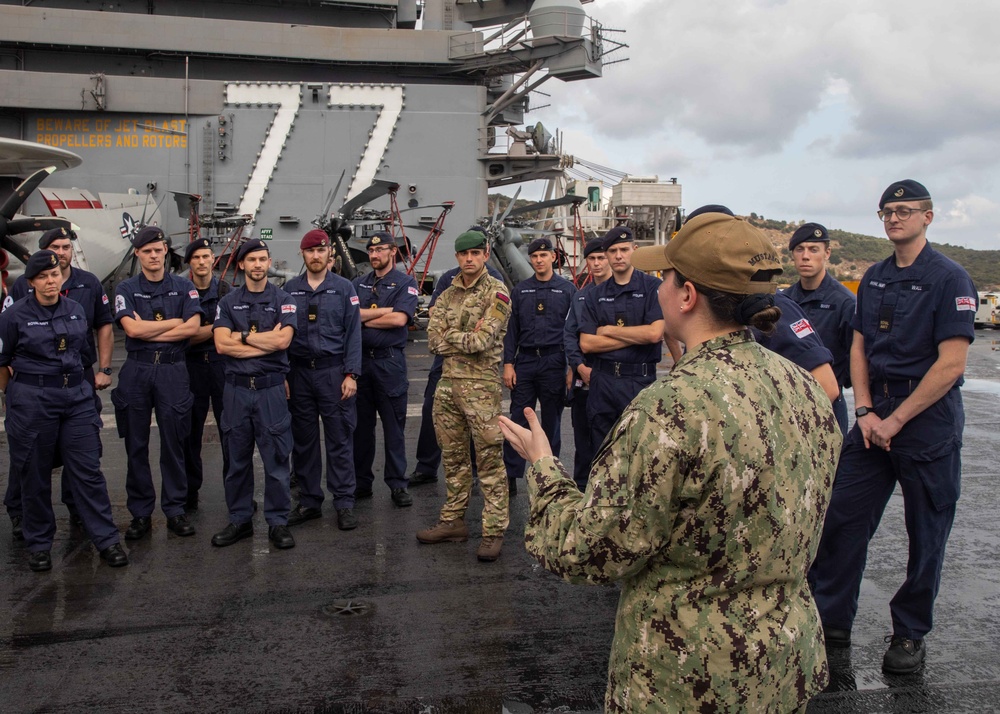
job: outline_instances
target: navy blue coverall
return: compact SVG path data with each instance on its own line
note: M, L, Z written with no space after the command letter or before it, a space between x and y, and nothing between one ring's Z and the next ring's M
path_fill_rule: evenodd
M565 323L572 306L576 288L571 282L554 274L549 280L543 282L533 276L518 283L511 291L512 310L504 340L503 363L514 365L516 381L511 391L511 419L522 427L527 425L523 410L527 407L534 408L537 401L540 405L542 427L549 440L554 455L558 457L561 449L561 419L567 396L566 380L567 366L564 338ZM522 478L524 473L525 461L505 440L502 451L508 479Z
M592 355L594 361L587 412L591 427L591 441L599 447L626 407L638 393L656 379L656 368L662 357L662 340L653 344L635 345ZM599 326L615 325L628 327L646 325L663 319L657 293L661 280L634 269L628 284L619 285L613 277L596 286L585 302L580 321L580 333L596 334Z
M254 494L253 454L255 443L260 453L265 475L264 514L268 526L286 525L291 506L289 457L292 446L292 424L284 388L288 365L287 352L283 350L258 357L239 358L226 356L224 363L226 382L223 395L222 422L223 439L229 451L229 466L225 478L225 493L231 523L238 526L252 520ZM251 292L244 286L232 290L219 301L213 329L226 328L235 333L271 331L278 325L295 329L297 324L297 306L289 294L267 282L262 292Z
M210 405L214 415L219 433L223 459L223 476L229 471L228 448L222 436L222 417L225 379L224 363L225 358L216 351L214 341L210 336L208 340L189 346L186 357L190 388L194 400L191 416L191 429L185 444L185 459L188 477L187 502L197 502L198 493L204 480L203 462L201 456L204 428ZM228 292L229 286L213 276L207 290L198 289L202 312L202 326L212 325L217 314L218 301Z
M6 429L12 473L19 476L23 518L22 525L27 548L31 552L51 550L55 532L55 522L51 499L51 476L54 456L58 448L63 458L63 474L75 496L75 506L87 533L99 551L119 542L119 534L113 520L105 478L100 469L102 446L100 438L101 421L95 407L93 387L84 379L81 355L86 348L89 327L83 306L62 296L54 306L42 306L33 295L16 302L0 315L0 370L12 366L14 374L6 390Z
M297 305L297 329L288 352L291 365L288 379L294 439L293 454L299 485L299 505L304 508L320 508L324 498L321 479L322 463L318 420L322 418L325 439L327 486L336 509L353 508L356 483L354 470L353 435L357 424L356 395L343 401L341 389L346 374L361 375L361 328L358 296L351 282L329 271L324 280L314 292L304 274L287 281L285 288Z
M367 327L362 323L362 372L357 385L357 427L354 433L354 461L357 491L371 491L374 480L375 436L376 416L381 416L385 449L385 463L384 480L390 489L406 488L408 484L406 469L405 426L407 407L408 381L405 354L408 326L386 329ZM408 323L414 317L419 293L414 278L393 268L380 278L373 272L355 278L353 282L362 308L392 307L393 311L406 313Z
M843 388L851 386L849 359L854 330L851 326L855 311L856 299L853 293L827 273L816 290L808 291L803 289L800 280L783 292L800 306L825 346L830 350L833 356L832 367L841 390L841 395L833 404L834 412L843 433L847 434L848 418L846 402L843 396Z
M574 437L574 480L581 491L586 491L592 461L600 444L593 442L587 411L590 388L583 381L576 370L582 365L589 367L593 367L593 355L583 355L579 342L579 326L586 299L593 291L594 283L579 290L575 295L565 323L564 332L565 351L569 367L574 370L574 379L572 387L571 415Z
M901 487L909 545L906 579L890 602L894 635L919 641L932 629L934 600L938 592L946 542L951 529L960 492L960 452L965 419L960 390L962 377L943 397L906 423L891 441L889 452L874 445L866 449L859 425L853 426L844 443L817 557L808 577L824 627L850 631L857 611L858 597L869 545L897 481ZM853 329L863 336L874 412L884 420L914 391L938 357L938 343L954 337L974 340L974 319L978 302L977 291L965 270L927 244L911 266L898 268L893 255L868 269L859 287Z
M785 294L780 292L775 294L775 304L781 311L781 317L775 325L775 329L770 337L755 329L752 330L755 338L761 345L810 372L821 365L833 363L833 356L830 350L825 346L811 323L799 305Z
M126 487L128 508L133 517L150 517L155 506L156 494L149 462L149 443L152 414L154 410L160 435L161 508L168 518L184 514L188 484L184 454L185 443L189 435L193 398L190 392L185 357L188 340L172 342L142 340L126 336L125 343L127 356L111 398L114 406L119 436L124 439L127 455ZM115 294L114 319L120 325L123 318L133 318L133 312L143 321L179 319L185 322L202 314L198 292L190 280L168 272L160 282L151 282L141 273L119 284Z
M98 358L94 331L113 322L109 300L99 279L91 273L71 266L69 277L64 283L60 294L80 304L84 312L89 327L86 342L80 352L84 378L94 388L94 366ZM4 499L4 503L11 517L21 515L20 479L11 474ZM5 308L34 291L22 274L11 286ZM63 476L61 486L61 499L71 513L76 511L73 500L73 495L67 479ZM99 415L102 409L102 403L95 388L94 393L95 407ZM57 467L62 460L57 453L53 467Z

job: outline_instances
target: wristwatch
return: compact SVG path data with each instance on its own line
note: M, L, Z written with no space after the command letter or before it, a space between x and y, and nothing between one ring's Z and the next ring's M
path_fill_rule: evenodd
M870 413L874 413L874 410L872 408L865 406L861 406L856 409L855 413L856 419L866 415Z
M242 344L247 345L248 345L248 342L247 342L249 334L250 334L249 330L245 330L241 332L241 340Z
M110 367L104 367L106 368L101 368L97 371L108 376L112 375L113 369Z

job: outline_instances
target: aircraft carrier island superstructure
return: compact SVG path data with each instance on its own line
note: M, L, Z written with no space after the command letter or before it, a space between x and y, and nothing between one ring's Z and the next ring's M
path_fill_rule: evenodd
M513 156L497 144L507 127L524 123L530 93L548 78L570 81L601 76L603 46L601 26L587 18L580 0L260 0L253 1L159 0L17 2L0 1L0 137L34 142L74 152L84 159L81 166L51 175L18 212L46 216L61 208L102 208L101 193L134 193L145 207L160 207L158 218L177 246L186 241L191 222L182 199L175 207L172 193L198 195L201 228L223 237L230 226L246 220L242 234L270 240L278 272L299 272L298 241L319 215L332 215L376 181L399 184L398 193L381 195L365 209L386 212L398 204L411 241L418 247L441 211L435 204L455 202L446 230L450 236L486 213L488 187L549 176L560 164L540 139L533 153ZM132 223L149 220L150 211L137 209L121 220L121 235L82 236L79 243L125 241ZM352 227L355 242L368 227L360 222ZM18 181L10 177L4 190L9 194ZM450 250L439 251L441 267Z

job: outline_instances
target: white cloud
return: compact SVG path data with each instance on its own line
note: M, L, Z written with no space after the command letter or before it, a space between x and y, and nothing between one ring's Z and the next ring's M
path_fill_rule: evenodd
M1000 23L1000 3L912 1L904 5L854 0L820 3L803 0L596 0L584 9L608 27L624 29L628 62L605 66L605 77L596 81L545 84L553 106L530 117L567 130L566 150L570 153L603 152L607 164L634 174L677 176L685 186L686 203L726 201L775 217L812 219L821 212L837 227L881 234L872 210L884 186L908 176L926 183L941 206L993 194L1000 186L995 158L1000 152L1000 94L993 89L1000 74L1000 52L993 36ZM944 217L937 229L958 244L985 241L982 225ZM985 207L963 203L959 214L985 218Z
M935 241L941 243L953 243L956 236L963 238L961 244L967 247L988 250L997 250L1000 246L1000 203L983 196L972 194L950 200L947 205L938 208L929 235Z

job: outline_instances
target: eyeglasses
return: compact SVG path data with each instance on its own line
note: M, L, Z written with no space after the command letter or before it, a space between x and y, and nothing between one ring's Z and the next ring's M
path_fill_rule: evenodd
M388 252L392 250L392 246L382 246L369 248L366 250L369 254L385 252Z
M896 209L884 209L877 212L878 217L884 222L890 222L892 219L894 213L900 221L905 221L912 215L915 213L922 213L926 211L924 209L905 207L901 207Z

